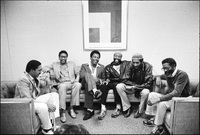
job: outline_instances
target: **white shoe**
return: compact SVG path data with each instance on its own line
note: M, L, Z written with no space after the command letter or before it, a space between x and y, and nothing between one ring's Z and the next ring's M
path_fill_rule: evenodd
M46 132L42 129L42 133L45 134L54 134L52 130L50 130Z

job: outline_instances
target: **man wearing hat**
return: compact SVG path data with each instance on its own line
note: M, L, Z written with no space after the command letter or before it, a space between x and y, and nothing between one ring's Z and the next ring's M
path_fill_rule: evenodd
M152 89L153 80L152 67L148 62L143 61L143 56L140 54L137 53L132 56L132 64L127 72L127 73L130 76L128 80L121 83L116 86L117 92L120 94L123 110L127 115L125 116L128 117L131 115L132 111L131 105L129 100L127 96L127 94L131 94L135 93L135 95L136 97L141 99L140 102L138 110L135 112L134 117L135 118L139 118L142 114L144 110L146 103L146 102L148 95Z

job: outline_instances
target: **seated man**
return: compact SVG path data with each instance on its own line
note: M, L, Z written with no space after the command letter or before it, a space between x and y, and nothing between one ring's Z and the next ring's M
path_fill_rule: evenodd
M55 62L50 65L43 68L43 71L46 72L50 72L50 78L56 83L52 84L56 89L58 89L60 105L60 112L61 114L60 121L64 123L66 122L66 99L66 95L67 90L71 90L71 101L70 106L68 112L70 116L74 119L76 118L76 113L74 109L75 107L80 105L79 98L80 93L81 85L79 82L79 73L78 69L75 64L75 63L71 61L67 61L68 55L68 54L65 50L61 50L63 51L60 51L58 56L60 61L59 62Z
M116 109L114 111L111 115L112 118L114 118L118 117L121 113L121 100L119 95L116 90L116 85L128 78L130 77L126 76L126 70L129 68L130 62L126 61L127 60L122 61L122 54L119 52L115 52L113 56L113 61L105 67L105 74L106 78L105 84L106 86L103 91L102 89L102 94L100 102L101 104L101 112L99 116L98 117L100 120L104 118L106 114L106 108L105 106L107 98L108 93L111 88L113 91L114 96L115 100Z
M83 120L87 120L91 118L94 114L93 105L93 100L94 98L98 99L100 98L102 93L101 90L105 89L101 87L105 86L103 85L104 77L104 65L99 64L99 60L101 55L100 56L100 52L96 50L93 50L90 54L90 62L85 64L82 64L80 72L80 77L83 88L84 86L85 92L85 99L84 106L87 110L86 114L83 118Z
M128 118L131 114L132 110L130 102L127 96L127 94L131 94L135 93L135 96L139 98L139 96L141 96L141 100L139 106L139 108L134 115L135 118L139 118L144 110L146 103L147 98L149 93L152 89L152 83L153 79L152 70L152 66L148 63L143 61L143 56L140 54L134 54L132 57L132 64L127 72L129 73L127 73L130 78L122 83L118 84L117 87L117 91L119 94L121 98L122 105L124 113L124 117Z
M174 97L187 97L189 96L190 86L190 81L188 76L186 72L182 71L183 70L176 69L176 61L172 58L167 58L162 61L162 63L164 74L156 77L156 85L160 88L164 88L159 92L161 93L155 92L151 92L148 97L146 113L148 115L155 115L155 119L154 121L150 120L146 119L148 120L143 121L143 124L149 126L154 126L153 130L152 130L151 134L158 134L163 132L163 126L165 115L168 109L169 111L170 109L172 104L172 100L170 100ZM158 107L157 108L157 109L154 108Z
M21 78L18 82L16 86L15 94L15 98L32 98L34 101L35 112L36 112L42 124L42 133L45 134L53 134L52 128L52 124L50 120L50 117L49 112L55 112L55 117L58 117L59 115L58 106L59 108L59 98L58 94L54 92L41 95L40 94L41 92L39 88L39 80L36 78L40 75L42 68L41 64L39 61L35 60L32 60L27 63L26 70Z

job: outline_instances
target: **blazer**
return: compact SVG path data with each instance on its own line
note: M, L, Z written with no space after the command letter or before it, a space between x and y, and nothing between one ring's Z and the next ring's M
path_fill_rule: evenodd
M69 73L69 77L71 81L72 82L76 81L74 80L79 81L79 70L75 64L74 62L70 61L67 62ZM60 78L60 62L53 62L55 63L50 64L52 65L46 66L44 68L45 71L49 71L50 73L55 75L57 80L58 79Z
M89 65L87 62L86 64L82 64L81 66L80 73L80 78L84 78L86 73L92 74L90 73L92 73L89 67ZM99 80L100 79L104 80L105 78L104 69L104 65L100 64L99 63L97 68L96 75Z
M15 91L15 96L13 97L18 98L32 98L34 99L40 95L39 82L39 80L37 84L36 84L32 78L31 78L27 72L24 72L24 73L20 79L17 83Z

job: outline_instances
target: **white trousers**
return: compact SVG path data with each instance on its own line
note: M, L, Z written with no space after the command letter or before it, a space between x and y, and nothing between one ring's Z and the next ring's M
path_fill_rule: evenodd
M127 86L123 83L121 83L117 85L116 88L117 91L121 99L123 111L125 111L131 107L130 101L129 100L127 96L127 94L133 94L134 92L130 90L127 90L125 86ZM140 93L141 96L140 101L139 109L139 113L142 113L144 110L146 103L147 98L150 91L147 89L143 89Z
M60 97L59 101L60 99L60 108L65 110L66 108L66 96L67 90L71 90L71 100L70 105L73 106L79 106L80 104L79 97L80 95L81 83L77 82L73 83L69 82L65 82L58 85L58 87L59 99Z
M155 118L154 123L157 125L162 125L164 122L165 117L167 110L169 110L171 108L172 100L168 100L170 101L163 101L158 103L151 106L147 105L146 112L144 112L148 115L155 115ZM164 94L162 94L155 92L151 92L150 94L149 92L148 101L153 99L161 97Z
M36 115L37 113L42 124L42 128L44 129L48 129L52 128L52 125L50 119L52 119L52 113L54 113L55 117L59 117L59 95L55 92L51 92L53 93L49 93L42 95L41 95L35 99L34 104ZM50 112L48 110L47 104L45 103L49 102L56 106L56 108L55 112Z

